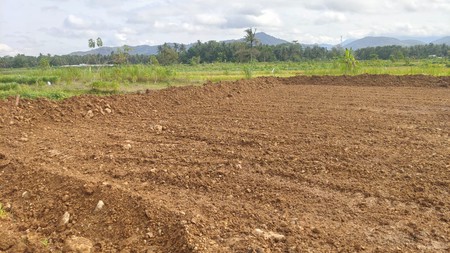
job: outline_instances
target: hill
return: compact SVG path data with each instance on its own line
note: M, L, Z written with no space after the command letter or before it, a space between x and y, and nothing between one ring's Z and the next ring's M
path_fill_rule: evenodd
M79 51L71 53L69 54L72 55L77 55L82 56L92 54L109 55L114 52L117 52L118 48L123 50L124 46L122 47L102 47L87 51ZM152 55L157 54L157 50L158 46L138 45L140 46L130 46L131 49L129 53L132 55Z
M286 43L290 43L288 41L281 39L275 37L270 35L263 32L260 32L255 34L256 38L258 39L261 44L266 45L277 45Z
M430 43L437 44L443 44L450 45L450 36L448 36L434 41L432 42Z
M288 41L281 39L275 37L263 32L259 32L255 34L256 39L262 44L265 45L277 45L286 43L290 43ZM230 40L226 40L222 42L229 43L238 42L242 42L246 39L242 38L240 39Z
M260 32L255 34L256 37L261 44L266 45L277 45L286 43L290 43L288 41L280 39L270 35L263 32ZM80 55L80 56L92 54L109 55L113 52L115 52L119 49L124 47L104 47L86 51L78 51L69 54L72 55ZM153 55L157 54L157 50L158 46L141 45L137 46L130 46L131 49L129 53L132 55L136 55L140 54L147 55ZM244 41L244 38L234 40L226 40L222 42L228 43ZM194 44L189 44L185 46L188 48Z
M395 45L400 46L412 46L417 45L424 44L424 42L417 40L400 40L395 38L389 37L374 37L370 36L364 38L353 41L347 44L343 43L343 47L347 48L351 48L354 50L370 47L385 46Z
M410 38L403 40L391 37L378 37L371 36L355 40L349 39L342 43L343 48L351 48L354 50L370 47L385 46L394 45L407 47L412 46L426 44L426 43L419 39L415 38ZM291 43L286 40L280 39L263 32L256 33L256 37L261 44L266 45L278 45L287 43ZM123 47L104 47L86 51L80 51L71 53L70 55L80 55L80 56L92 54L109 55L114 52ZM142 54L143 55L156 55L158 46L140 45L138 46L130 46L131 50L129 54L134 55ZM450 36L432 41L433 44L445 44L450 45ZM334 47L334 45L328 44L302 44L303 47L311 47L316 45L330 49ZM240 39L220 41L227 43L240 42L244 41L244 37ZM194 44L188 44L185 48L189 48Z

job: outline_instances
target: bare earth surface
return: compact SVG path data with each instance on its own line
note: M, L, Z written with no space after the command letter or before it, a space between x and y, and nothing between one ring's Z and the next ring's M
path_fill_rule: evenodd
M324 77L262 78L231 83L207 84L202 87L176 88L139 94L104 97L81 96L58 102L45 100L21 101L16 108L14 99L0 101L0 200L4 214L0 216L0 252L336 252L450 252L450 77L406 76L402 77L365 75L354 77Z

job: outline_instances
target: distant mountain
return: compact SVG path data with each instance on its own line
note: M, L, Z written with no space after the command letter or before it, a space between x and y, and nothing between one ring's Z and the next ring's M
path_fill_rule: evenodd
M265 45L277 45L282 44L289 43L288 41L280 39L270 35L263 32L260 32L255 34L256 39L262 44ZM224 43L242 42L245 41L244 37L240 39L232 40L226 40L222 42L226 42Z
M263 32L255 33L255 36L261 44L266 45L277 45L286 43L290 43L288 41L280 39L270 35ZM109 55L113 52L115 52L119 49L123 49L123 47L102 47L91 50L87 51L79 51L68 54L71 55L77 55L82 56L92 54ZM146 55L156 55L158 46L139 45L141 46L130 46L131 49L129 53L132 55L137 55L141 54ZM222 42L229 43L241 41L244 41L244 38L236 40L227 40ZM194 44L190 44L185 46L188 48ZM168 44L173 44L172 42Z
M255 36L261 44L266 45L277 45L286 43L290 43L288 41L281 39L275 37L267 34L263 32L258 32L260 33L256 33Z
M407 46L423 45L427 43L424 42L419 40L409 39L407 40L400 40L404 43L408 45Z
M327 44L300 44L304 47L312 47L317 46L322 48L326 48L327 50L331 50L332 48L336 46L337 45Z
M425 44L424 42L417 40L400 40L395 38L389 37L374 37L370 36L364 38L353 41L347 44L343 44L343 47L347 48L351 48L354 50L370 47L385 46L389 46L393 45L398 46L411 46Z
M409 37L402 40L390 37L373 37L371 36L356 40L352 39L348 39L342 43L342 47L347 48L351 48L355 50L362 48L371 47L395 45L402 46L410 46L426 44L426 42L422 42L423 38L415 38ZM270 35L263 32L260 32L255 35L259 42L264 45L279 45L291 42ZM123 49L123 47L103 47L87 51L80 51L71 53L70 55L80 55L80 56L92 54L110 55L113 52L115 52L119 49ZM130 46L131 49L130 54L134 55L138 54L147 55L156 55L158 46L139 45L141 46ZM450 45L450 36L432 41L430 40L424 40L435 44L445 44ZM336 45L326 44L302 44L302 46L307 47L319 46L329 49L333 48ZM234 40L226 40L221 42L229 43L243 41L244 41L244 38ZM188 44L185 48L190 48L193 44ZM169 43L169 45L173 45L173 43Z
M122 49L122 51L124 47L100 47L102 48L97 48L92 50L86 51L79 51L71 53L69 54L72 55L77 55L82 56L92 54L109 55L114 52L118 52L118 49ZM158 46L139 45L141 46L130 46L131 49L129 53L132 55L141 55L139 54L146 55L153 55L157 54L157 50Z
M443 44L450 45L450 36L448 36L434 41L432 42L430 43L437 44Z

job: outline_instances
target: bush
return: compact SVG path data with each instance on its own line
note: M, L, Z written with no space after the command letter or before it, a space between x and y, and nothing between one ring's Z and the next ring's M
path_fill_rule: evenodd
M4 76L0 77L0 83L12 83L25 84L29 85L36 84L40 82L44 82L46 83L48 82L55 83L58 81L59 77L55 76L45 76L41 77L27 76Z
M15 90L19 87L18 83L14 82L10 82L12 83L0 83L0 90L3 91Z
M119 83L117 82L99 81L96 81L91 84L92 88L92 91L97 92L109 92L114 93L118 92L119 88Z
M68 94L62 91L52 91L54 92L50 92L46 94L46 97L50 99L60 100L63 99L70 97Z
M252 77L253 71L252 73L252 68L249 66L244 66L243 69L243 73L245 78L247 79L251 79Z

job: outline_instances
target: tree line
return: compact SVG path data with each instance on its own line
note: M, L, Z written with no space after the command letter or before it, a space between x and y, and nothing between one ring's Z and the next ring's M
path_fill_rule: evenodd
M355 51L355 56L360 60L374 60L378 59L385 60L403 60L407 58L412 59L423 59L433 57L450 57L450 45L442 44L427 44L425 45L417 45L408 47L396 46L389 46L375 47L365 48L359 49Z
M262 45L253 37L246 36L244 41L230 43L213 41L204 42L198 41L189 47L182 44L164 44L158 47L157 55L135 55L129 54L130 48L121 49L108 55L87 55L83 56L71 55L40 55L36 57L19 54L13 57L9 56L0 57L0 68L14 68L43 67L86 64L158 64L162 65L183 64L189 64L194 65L203 63L226 62L232 62L241 63L254 61L263 62L272 62L289 61L294 62L316 60L328 60L342 58L345 53L345 49L339 46L329 49L317 45L311 46L305 46L295 42L276 45ZM408 47L394 46L387 46L358 49L354 53L357 60L376 60L422 59L431 57L448 57L450 53L450 45L440 45L428 44ZM247 29L247 36L251 33ZM255 34L252 29L251 34Z

